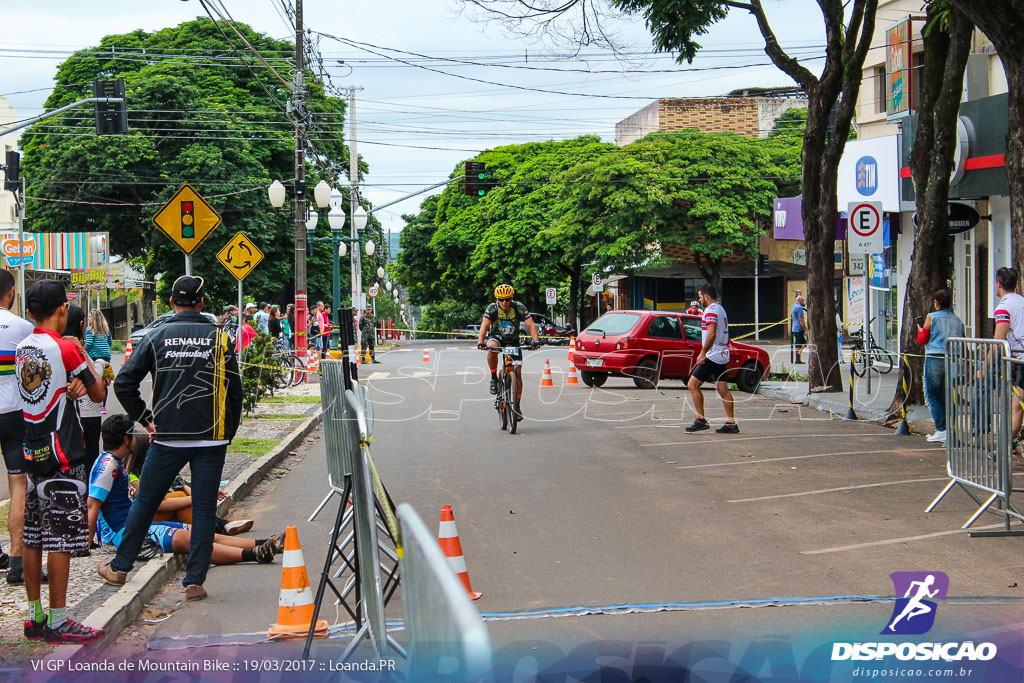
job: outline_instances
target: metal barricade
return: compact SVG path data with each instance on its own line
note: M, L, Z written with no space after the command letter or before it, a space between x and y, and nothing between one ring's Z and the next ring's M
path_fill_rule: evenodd
M946 344L945 373L947 436L947 472L952 479L926 509L929 513L955 485L959 485L980 506L961 528L967 529L996 502L996 508L991 511L1004 517L1006 526L1004 531L986 532L971 532L972 536L995 535L1017 535L1022 532L1010 531L1011 517L1024 521L1024 517L1010 502L1012 488L1012 431L1013 369L1022 362L1012 359L1008 343L1003 340L952 338Z
M404 556L401 562L404 610L409 649L409 679L437 677L443 658L458 661L459 671L446 670L446 677L456 680L491 679L492 653L489 634L479 613L468 597L465 589L452 571L437 542L410 504L400 504L396 510L404 543Z
M345 399L344 360L324 360L321 364L321 400L323 405L327 468L331 488L339 493L343 491L345 475L352 474L355 460L359 451L358 440L358 430L355 418L350 407Z

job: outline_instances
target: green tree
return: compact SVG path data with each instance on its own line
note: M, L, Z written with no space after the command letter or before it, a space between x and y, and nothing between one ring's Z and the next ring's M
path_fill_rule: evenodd
M698 40L733 9L747 12L755 18L768 58L803 89L809 101L803 139L802 192L802 214L807 250L808 293L815 310L820 312L809 320L811 336L820 339L836 338L833 286L838 167L853 118L862 78L862 67L873 37L878 0L818 0L824 26L825 58L821 72L817 76L782 48L760 0L609 0L605 3L583 0L464 0L509 25L547 31L549 35L572 36L579 45L609 41L614 32L602 25L602 5L614 12L642 16L657 49L676 52L679 61L692 61L701 46ZM835 345L823 344L811 358L809 367L810 385L813 389L835 391L843 388ZM1012 37L1008 39L1006 50L1013 50ZM1013 5L1021 5L1023 0L1014 0Z
M144 267L149 280L162 273L163 291L183 268L183 253L153 226L150 218L186 180L218 210L224 222L194 254L194 271L206 278L212 301L234 301L235 281L216 260L215 254L236 231L244 231L268 257L245 280L246 297L282 302L293 298L294 227L287 211L273 212L263 189L275 178L287 182L293 175L293 127L283 108L290 95L284 84L250 55L242 55L253 71L245 67L215 23L204 18L152 32L138 31L104 37L98 46L74 54L58 68L55 88L45 104L49 110L91 95L91 80L125 78L130 133L116 136L95 136L92 112L82 108L31 127L21 139L30 196L56 201L30 200L27 210L30 231L109 231L111 251ZM341 137L345 103L325 94L324 85L314 78L308 82L315 166L308 179L311 187L322 174L333 179L344 166L348 156ZM287 80L293 72L288 58L295 48L237 23L237 27ZM315 250L309 264L309 298L330 298L330 249Z

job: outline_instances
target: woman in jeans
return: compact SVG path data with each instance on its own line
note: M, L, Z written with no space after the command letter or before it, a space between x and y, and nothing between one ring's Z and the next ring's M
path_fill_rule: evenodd
M965 332L963 322L950 310L951 300L949 292L943 289L936 292L933 297L934 310L925 317L923 325L919 324L918 343L925 346L924 385L925 397L935 425L935 432L926 438L930 443L946 443L945 376L945 347L947 338L963 337Z

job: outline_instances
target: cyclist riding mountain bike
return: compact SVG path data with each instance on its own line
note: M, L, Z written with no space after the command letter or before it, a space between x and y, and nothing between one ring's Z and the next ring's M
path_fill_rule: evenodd
M515 411L521 420L520 402L522 390L522 355L519 336L520 323L525 323L531 335L531 349L540 346L538 328L524 305L513 300L514 290L510 285L502 284L495 288L494 293L496 301L488 305L483 317L478 338L478 349L503 347L516 349L512 360L516 370ZM497 371L498 353L488 353L488 362L490 373L490 394L496 394L498 389Z

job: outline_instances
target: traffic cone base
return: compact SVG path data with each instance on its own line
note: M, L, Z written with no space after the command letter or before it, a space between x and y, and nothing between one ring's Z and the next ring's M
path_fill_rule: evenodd
M450 504L444 504L442 510L438 538L439 546L444 553L450 566L465 588L471 600L475 600L481 597L482 593L476 592L472 589L461 545Z
M305 636L308 632L313 619L314 607L314 598L308 578L295 525L286 528L284 552L282 556L282 575L277 622L271 626L268 632L270 636ZM315 630L316 635L327 635L328 625L327 620L317 619Z
M542 387L554 387L550 366L550 361L547 359L545 359L545 367L543 373L542 381L540 385Z
M570 366L568 378L566 382L567 385L578 385L579 383L577 375L577 371L575 365L571 364Z

